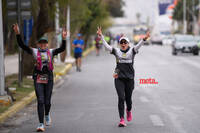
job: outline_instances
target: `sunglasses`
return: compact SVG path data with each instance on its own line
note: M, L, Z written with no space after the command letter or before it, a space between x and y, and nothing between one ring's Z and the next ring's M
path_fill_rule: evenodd
M120 42L120 44L128 44L128 42L124 39L123 38Z
M48 43L49 42L45 40L41 40L37 43L44 44Z

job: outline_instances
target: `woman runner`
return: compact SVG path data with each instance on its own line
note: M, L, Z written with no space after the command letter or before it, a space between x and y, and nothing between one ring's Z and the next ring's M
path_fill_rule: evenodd
M112 53L116 58L116 62L117 64L115 70L115 74L114 72L113 76L115 79L115 86L118 96L118 106L120 121L118 126L120 127L124 127L126 126L124 118L124 103L125 101L127 106L126 110L127 120L128 121L130 122L132 119L132 111L131 113L132 105L132 94L134 87L134 78L135 72L133 66L135 54L138 53L139 48L143 45L144 41L145 41L150 37L150 33L148 31L146 34L144 38L134 47L130 47L129 44L129 39L123 36L119 39L120 48L114 48L109 45L108 44L105 40L103 34L102 36L102 31L100 26L99 28L98 26L97 31L98 36L100 36L106 49Z
M54 49L49 49L48 46L48 39L44 37L40 38L37 44L37 48L31 48L25 45L21 38L19 29L18 24L14 24L13 26L13 30L15 31L17 39L18 45L25 51L33 56L36 62L36 64L34 68L33 75L34 85L37 98L37 106L39 121L39 126L38 126L36 131L41 132L45 131L44 124L44 117L46 126L52 125L51 124L51 118L49 112L50 112L51 102L51 98L53 87L53 60L54 56L64 51L66 47L66 37L67 33L65 29L62 32L62 43L61 47Z

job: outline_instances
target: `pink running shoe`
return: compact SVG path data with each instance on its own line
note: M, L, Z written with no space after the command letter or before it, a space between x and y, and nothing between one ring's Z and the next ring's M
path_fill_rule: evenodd
M117 126L122 127L126 127L125 121L123 117L122 119L121 117L119 125Z
M132 112L127 110L126 109L127 115L127 120L129 123L132 119Z

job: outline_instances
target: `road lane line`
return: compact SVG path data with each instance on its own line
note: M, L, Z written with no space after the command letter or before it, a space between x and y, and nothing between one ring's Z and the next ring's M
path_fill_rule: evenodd
M149 101L145 96L141 96L140 99L140 101L144 103L148 103Z
M160 117L157 115L151 115L149 116L154 126L164 126L164 124Z
M179 120L178 122L178 114L176 113L171 112L167 111L164 109L162 110L168 115L171 120L172 123L177 131L177 133L187 133L182 126L180 122Z
M177 133L187 133L181 124L181 122L178 118L178 117L180 113L181 112L175 113L172 111L171 110L168 106L164 105L163 106L163 102L162 104L159 100L155 101L157 102L157 104L161 110L161 111L167 115L168 115L168 116L176 130Z

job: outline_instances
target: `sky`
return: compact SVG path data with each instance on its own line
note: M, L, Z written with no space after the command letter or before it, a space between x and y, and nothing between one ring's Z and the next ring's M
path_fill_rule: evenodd
M131 21L135 22L136 20L136 13L140 13L141 15L141 21L146 21L148 16L150 20L150 23L154 24L153 23L155 22L156 18L158 15L158 0L124 0L125 4L125 7L124 5L123 9L125 13L125 19L127 19L127 21Z
M132 38L133 27L126 27L125 24L132 24L137 22L136 15L138 13L142 14L141 15L141 20L142 22L146 22L148 16L150 20L150 25L155 25L156 20L158 16L158 0L122 0L125 2L125 6L123 7L124 13L124 17L122 18L115 18L114 20L115 24L119 24L123 26L118 27L114 27L110 28L110 31L115 34L120 34L122 33L126 36L131 40Z

